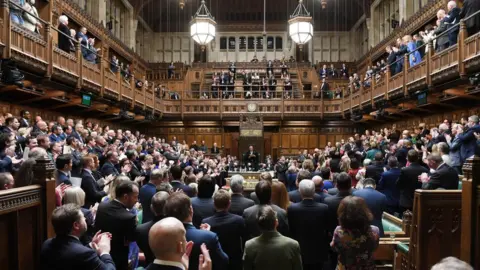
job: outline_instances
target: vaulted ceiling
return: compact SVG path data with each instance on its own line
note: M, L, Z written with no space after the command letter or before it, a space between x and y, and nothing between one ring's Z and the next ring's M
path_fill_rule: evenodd
M155 32L183 32L188 31L188 24L200 5L200 0L184 0L185 6L181 10L179 4L180 0L129 0L135 8L137 12ZM314 18L314 31L348 31L367 10L368 14L368 8L372 0L327 0L327 5L325 9L322 9L320 0L304 0L305 6ZM264 1L260 0L206 0L207 6L217 22L218 26L217 31L231 31L235 30L235 25L250 25L250 30L257 31L262 31L263 27L264 11ZM266 0L266 27L267 31L278 31L287 30L287 21L290 16L298 4L298 0Z

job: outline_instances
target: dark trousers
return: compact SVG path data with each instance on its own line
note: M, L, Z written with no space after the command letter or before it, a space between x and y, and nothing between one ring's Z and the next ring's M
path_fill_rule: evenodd
M323 270L323 268L324 264L322 263L318 263L316 264L303 264L303 270Z

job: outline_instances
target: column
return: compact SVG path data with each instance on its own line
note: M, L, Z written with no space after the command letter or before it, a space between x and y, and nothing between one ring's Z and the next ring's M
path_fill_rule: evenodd
M106 26L106 2L104 1L86 1L87 10L93 18L100 22L103 26Z
M399 21L401 25L402 21L406 21L413 13L413 2L412 0L406 1L408 0L399 0Z

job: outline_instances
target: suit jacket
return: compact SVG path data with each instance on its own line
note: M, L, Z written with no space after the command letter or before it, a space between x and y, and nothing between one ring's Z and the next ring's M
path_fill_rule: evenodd
M71 181L70 180L70 176L65 174L65 173L58 171L55 173L57 174L56 185L57 186L63 183L67 185L72 185Z
M280 162L276 162L278 163L275 166L275 168L276 176L278 180L286 185L287 183L287 177L286 173L288 169L288 165L284 163Z
M177 180L174 180L169 183L172 185L174 191L178 190L176 189L181 189L186 194L190 197L194 197L193 190L188 186Z
M376 184L378 184L381 177L381 175L384 171L384 164L381 162L374 162L374 163L366 167L366 168L365 178L371 178L375 180L376 182Z
M303 201L300 193L299 190L295 190L293 191L288 192L288 195L291 202L296 203ZM323 195L323 196L316 193L315 193L313 198L315 202L322 203L324 202L325 197L329 196L327 195Z
M228 269L242 269L242 263L243 247L247 237L247 234L245 222L242 217L237 215L226 212L216 212L213 216L203 219L202 223L208 223L212 228L209 230L217 234L222 248L229 258L229 265Z
M262 205L255 205L244 210L243 217L245 221L249 238L253 238L261 235L261 231L258 227L257 220L257 216L259 209ZM269 205L276 211L279 224L277 230L283 235L288 236L289 232L289 226L287 216L287 212L281 208L273 204Z
M449 41L449 39L448 34L445 34L439 37L438 36L448 29L448 25L446 24L448 19L449 18L445 18L441 20L440 24L434 32L434 34L438 37L436 42L437 46L448 45Z
M96 269L97 270L115 270L116 268L111 256L109 254L105 254L99 257L95 250L85 246L76 238L73 236L56 236L45 241L42 246L40 257L40 269L45 270L67 269L76 270Z
M270 231L268 232L264 232L258 237L247 241L243 258L243 270L264 269L287 270L302 270L302 259L300 250L300 246L298 242L282 235L276 231Z
M373 215L373 219L371 225L377 226L380 231L380 236L384 236L384 231L382 223L382 217L383 213L386 208L387 197L383 194L377 191L372 188L368 187L354 192L353 195L363 198Z
M106 177L110 175L111 174L115 176L119 175L120 174L119 172L112 163L108 162L105 162L101 168L101 170L100 170L103 176Z
M30 124L28 120L24 118L22 118L18 121L20 121L20 128L25 127L30 127Z
M323 262L328 254L328 249L330 240L327 236L328 206L322 203L318 203L311 199L306 199L298 203L291 204L287 209L291 237L299 242L301 250L302 259L304 264L317 264Z
M193 210L193 225L197 228L199 228L201 224L203 219L213 216L215 213L213 198L200 198L196 197L191 199L192 206Z
M246 198L241 194L235 194L235 193L231 195L231 203L229 211L230 213L235 214L241 216L243 215L244 210L254 205L255 204L253 200Z
M400 195L399 191L396 186L397 181L400 177L401 169L397 168L391 168L390 170L382 173L377 189L380 191L386 196L387 200L387 205L390 206L398 207L399 205L399 199Z
M136 216L127 210L123 204L116 200L107 202L103 202L99 205L96 216L95 225L97 231L100 230L104 232L109 232L112 234L111 247L111 254L117 269L128 269L128 262L129 242L135 241L136 220Z
M139 200L142 206L143 213L142 220L143 223L146 223L150 221L154 218L154 215L150 208L152 198L155 194L157 192L156 187L156 186L151 183L146 184L140 188L139 195Z
M390 71L393 73L394 73L396 69L396 65L395 60L396 62L396 56L395 52L392 51L388 56L387 58L387 62L389 66Z
M82 173L81 177L82 177L81 187L85 192L85 203L84 207L88 209L96 203L101 201L102 198L107 195L106 192L101 189L94 177L91 173L83 169Z
M226 269L229 261L228 255L224 252L220 243L218 237L215 233L210 231L202 230L197 229L191 224L184 223L186 231L186 240L195 242L189 258L189 269L198 269L199 256L201 252L200 248L201 244L205 243L208 250L209 250L212 262L212 269L217 270L222 270Z
M348 192L338 192L336 195L326 198L324 202L328 207L328 214L327 229L329 233L333 233L334 230L338 225L337 211L340 203L342 199L352 194L351 193L350 191Z
M477 11L480 10L480 2L477 0L464 0L462 9L460 12L459 17L462 18L466 18L473 14ZM480 15L479 17L478 15L473 17L465 22L467 28L475 28L478 30L480 26ZM470 35L470 30L469 33Z
M431 174L429 182L422 185L422 188L425 189L432 190L440 188L454 190L458 189L459 178L456 170L444 163L439 166L435 172Z
M149 265L151 263L155 260L155 257L149 245L149 232L152 226L157 222L163 218L164 217L158 217L156 216L150 221L137 226L135 232L135 234L136 242L138 246L143 252L145 256L145 265Z
M67 25L60 23L58 27L58 28L62 34L59 34L58 37L58 47L62 50L68 53L70 53L72 47L71 46L72 44L69 38L70 36L70 31Z
M76 150L72 149L71 153L70 153L72 157L72 166L71 175L74 177L81 177L82 169L82 158L81 153Z
M418 180L418 176L424 173L429 173L429 170L422 166L418 163L411 163L410 166L401 169L400 175L396 183L396 188L400 191L399 205L402 207L412 209L413 207L413 203L414 193L416 189L422 189L422 184Z

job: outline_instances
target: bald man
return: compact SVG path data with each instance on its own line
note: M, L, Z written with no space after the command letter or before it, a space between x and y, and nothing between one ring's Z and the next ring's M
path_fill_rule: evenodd
M322 177L317 175L312 178L312 180L315 186L315 192L319 197L320 195L321 200L316 202L323 202L325 199L326 198L330 196L328 193L324 192L323 193L324 187L324 185Z
M149 233L149 244L156 258L153 263L146 268L148 270L184 270L188 269L189 263L189 256L193 246L193 242L187 242L186 237L186 232L182 223L177 218L169 217L161 220L153 225ZM211 259L204 243L201 247L202 254L199 257L199 270L211 270Z

